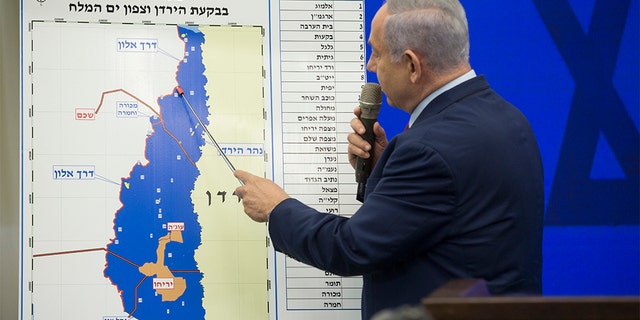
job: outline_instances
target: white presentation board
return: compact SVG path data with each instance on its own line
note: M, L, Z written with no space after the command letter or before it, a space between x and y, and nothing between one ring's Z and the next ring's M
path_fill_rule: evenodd
M241 203L233 193L238 183L190 109L198 114L235 167L274 179L292 196L323 212L349 216L360 207L355 198L355 177L346 155L346 134L366 76L364 1L271 1L201 0L85 1L22 0L21 4L22 124L22 239L20 319L50 320L73 319L121 320L128 319L357 319L360 313L361 278L344 278L302 264L272 250L265 225L254 222L244 215Z

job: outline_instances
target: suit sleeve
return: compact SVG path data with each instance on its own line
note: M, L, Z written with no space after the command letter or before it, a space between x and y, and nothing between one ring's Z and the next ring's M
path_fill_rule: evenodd
M368 182L368 187L373 186L360 209L350 218L321 213L294 199L285 200L272 211L269 222L269 232L275 249L309 265L344 276L367 274L375 270L408 260L413 256L426 252L428 248L446 237L455 211L455 195L452 176L448 167L440 155L429 147L418 143L404 143L402 147L397 147L387 159L381 161Z

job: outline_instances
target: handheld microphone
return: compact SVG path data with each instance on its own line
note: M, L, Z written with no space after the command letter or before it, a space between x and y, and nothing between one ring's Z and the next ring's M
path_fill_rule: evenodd
M366 183L372 170L374 149L375 145L375 138L373 130L374 123L377 121L378 114L382 103L382 94L380 85L375 83L366 83L362 89L361 95L359 101L361 113L359 118L365 127L365 133L361 137L367 141L371 145L370 156L367 160L359 157L356 160L356 164L355 171L358 184L356 198L358 201L363 202L366 187Z

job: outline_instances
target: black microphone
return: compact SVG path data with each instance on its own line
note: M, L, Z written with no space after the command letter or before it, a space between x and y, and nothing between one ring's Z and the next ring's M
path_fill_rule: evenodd
M359 117L364 126L366 131L361 137L367 141L371 146L371 150L369 151L371 155L368 159L363 159L357 156L355 171L358 184L356 198L358 201L363 202L366 187L366 183L371 173L375 143L375 138L373 130L374 123L377 121L378 114L382 103L382 94L380 85L375 83L367 83L363 86L359 102L361 113Z

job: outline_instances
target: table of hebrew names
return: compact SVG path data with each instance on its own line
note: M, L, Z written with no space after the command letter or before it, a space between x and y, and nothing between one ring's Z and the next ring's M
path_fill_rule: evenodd
M280 1L280 21L283 140L283 187L293 197L322 212L350 216L359 208L360 204L355 198L356 189L355 174L347 159L347 135L351 130L349 123L354 116L353 109L358 103L366 72L364 20L364 1L319 1L299 0L295 1ZM287 257L285 261L287 310L360 309L361 278L341 277L306 265Z

